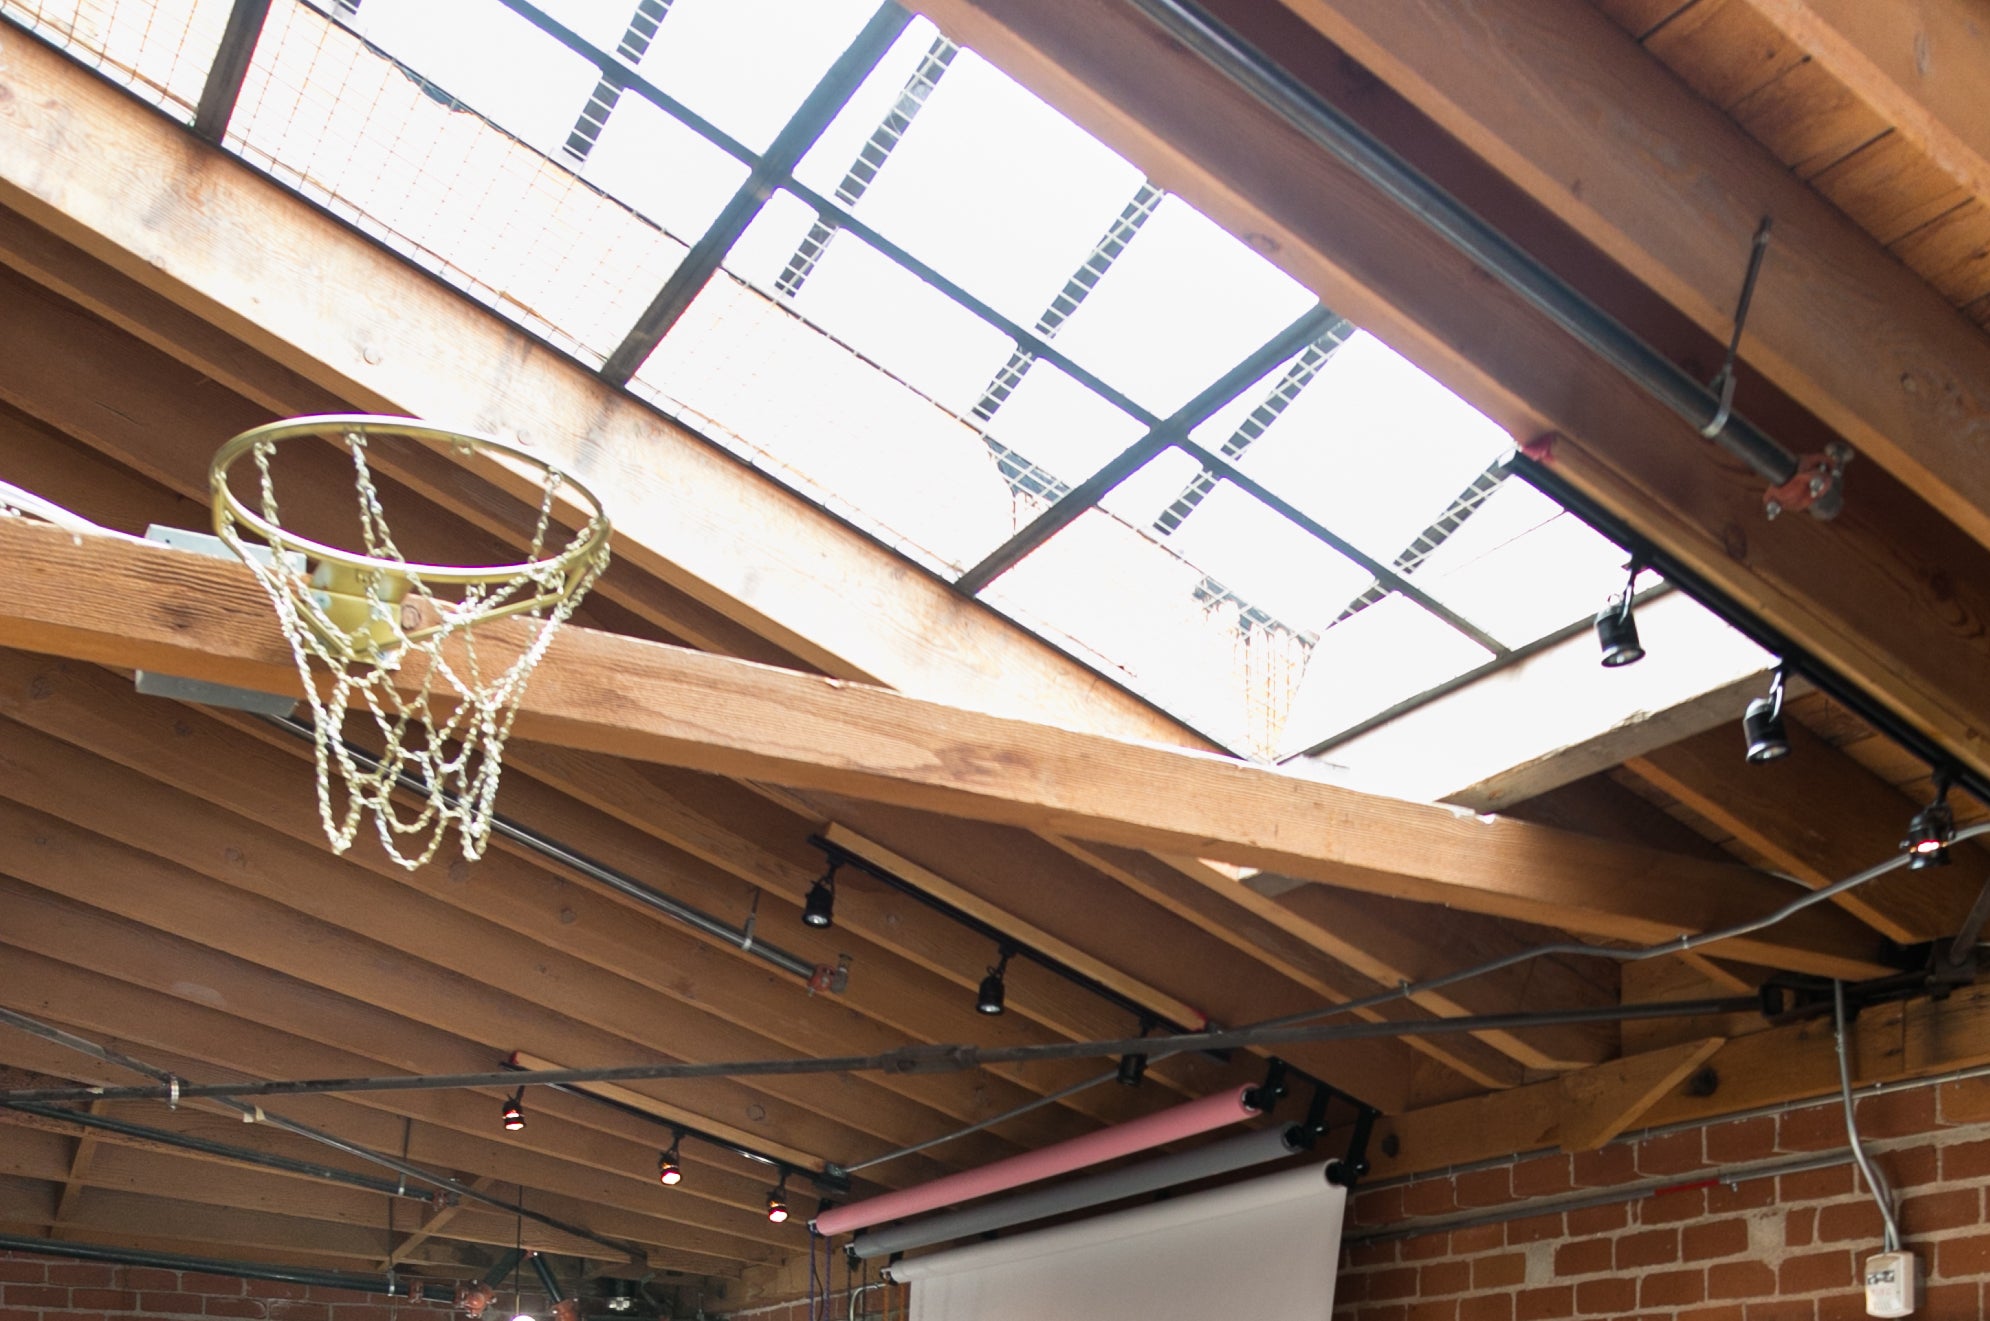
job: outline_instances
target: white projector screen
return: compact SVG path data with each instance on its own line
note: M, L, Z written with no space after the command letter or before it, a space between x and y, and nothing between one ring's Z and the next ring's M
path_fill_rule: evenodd
M1133 1210L896 1263L890 1274L911 1284L910 1321L1155 1321L1159 1318L1251 1317L1251 1321L1325 1321L1331 1315L1346 1191L1329 1183L1321 1163Z

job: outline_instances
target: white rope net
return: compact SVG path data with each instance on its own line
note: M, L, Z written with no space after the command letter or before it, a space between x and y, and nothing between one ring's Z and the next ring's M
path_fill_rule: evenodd
M609 562L605 515L589 496L596 513L560 552L545 554L556 498L567 480L550 467L525 563L510 577L462 584L455 600L442 598L400 551L390 531L368 460L368 434L353 428L339 437L353 462L365 567L318 561L306 575L310 543L284 535L271 467L276 439L257 440L250 451L258 474L261 527L246 526L217 499L216 534L248 564L270 598L295 659L313 721L320 817L334 852L344 853L370 817L387 856L411 871L433 859L454 824L466 859L480 859L488 843L505 747L528 681L556 635ZM532 620L529 643L480 646L476 626L505 614ZM349 717L372 732L359 749L345 737ZM575 559L575 551L598 538L598 548ZM466 451L489 443L465 440L458 446Z

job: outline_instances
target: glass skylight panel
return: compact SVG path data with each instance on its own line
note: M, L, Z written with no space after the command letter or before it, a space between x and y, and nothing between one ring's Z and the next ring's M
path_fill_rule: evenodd
M686 251L683 243L453 98L453 90L387 58L307 4L273 5L230 128L227 144L283 182L593 367L613 350ZM558 48L541 34L512 20L482 23L459 41L491 40L499 64L516 67L524 50L545 79L580 89L558 121L537 94L510 103L515 121L536 115L536 132L559 137L594 81L588 65Z
M1312 648L1303 680L1297 687L1275 756L1288 757L1493 659L1492 653L1402 596L1392 593L1325 631Z
M879 6L874 0L674 0L638 70L643 77L755 151L763 151Z
M455 99L544 154L558 150L599 75L595 66L495 0L364 0L355 13L344 17L342 23Z
M1200 469L1172 450L1098 508L1088 511L984 590L983 598L1235 751L1264 757L1276 750L1322 625L1369 581L1362 570L1233 486L1220 485L1206 503L1205 530L1192 542L1159 536L1148 523L1154 509Z
M695 243L745 181L749 168L641 97L624 93L607 119L582 168L582 175L687 243Z
M1008 537L1031 510L1014 498L977 428L926 395L855 353L766 294L722 273L711 281L630 383L638 393L938 572L954 574Z
M232 6L231 0L0 0L0 15L12 20L185 123L191 123Z
M901 41L796 171L801 181L831 198L865 153L890 153L873 177L860 166L856 179L862 190L851 210L876 229L1024 326L1035 326L1143 183L1140 172L971 52L960 51L938 76L901 135L877 145L872 138L884 116L900 103L908 77L918 71L931 39L931 25L919 22Z
M1360 331L1340 346L1237 462L1242 470L1382 563L1391 564L1482 472L1512 449L1511 438L1500 428L1372 336ZM1227 414L1193 433L1208 448L1219 449L1236 425ZM1246 400L1261 399L1280 373L1243 392Z
M1627 553L1523 481L1508 480L1458 531L1430 554L1412 577L1417 585L1511 646L1522 645L1589 617L1625 585Z
M1174 411L1316 302L1311 293L1178 198L1167 196L1060 332L1056 344L1077 362L1145 407L1163 415Z

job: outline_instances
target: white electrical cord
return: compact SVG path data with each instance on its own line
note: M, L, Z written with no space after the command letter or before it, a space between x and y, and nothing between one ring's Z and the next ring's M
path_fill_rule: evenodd
M1886 1252L1898 1252L1901 1248L1892 1190L1873 1165L1865 1150L1857 1129L1846 1039L1845 999L1842 980L1833 979L1835 1039L1842 1097L1850 1149L1882 1216L1884 1228L1884 1247Z

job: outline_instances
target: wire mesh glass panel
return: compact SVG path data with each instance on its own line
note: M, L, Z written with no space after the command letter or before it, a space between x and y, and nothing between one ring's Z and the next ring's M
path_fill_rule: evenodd
M14 21L183 122L191 123L232 6L231 0L0 0L0 16Z
M1593 615L1625 582L1627 553L1523 481L1506 481L1468 521L1424 559L1413 577L1418 586L1481 626L1509 647L1520 646Z
M444 279L593 366L603 362L683 255L686 245L454 98L452 94L304 3L274 5L229 129L228 144L248 160ZM529 60L548 79L591 87L590 67L492 3L479 33ZM551 111L523 101L512 104L514 119L544 133Z
M1511 438L1500 428L1366 332L1357 332L1319 361L1293 390L1294 362L1285 365L1239 395L1238 405L1280 401L1276 415L1241 449L1236 443L1250 418L1233 408L1196 430L1195 437L1211 449L1229 448L1239 468L1382 563L1393 565L1487 468L1512 450Z
M1279 746L1322 626L1369 581L1361 569L1251 497L1225 484L1212 494L1203 531L1192 543L1160 538L1150 527L1151 509L1200 469L1172 451L1121 487L1101 508L1088 511L986 589L981 598L1229 748L1249 755L1270 756Z
M1034 508L1014 497L976 427L746 283L721 272L705 288L630 383L634 391L935 571L952 576L1006 538Z
M646 100L625 94L605 121L582 166L582 176L689 243L697 241L748 176L748 168Z
M1144 182L1139 171L974 54L961 50L941 70L933 56L934 29L924 21L914 24L800 165L796 176L824 196L835 196L880 232L1026 327L1048 316L1061 321L1054 309Z
M763 151L878 7L877 0L673 0L638 69L645 78L753 150Z
M1172 412L1295 319L1316 301L1304 288L1176 197L1165 197L1060 331L1057 345L1073 359L1144 406L1163 414Z
M1276 756L1287 757L1492 660L1491 653L1406 598L1392 592L1357 613L1344 618L1323 633L1312 650L1302 683L1298 687Z

